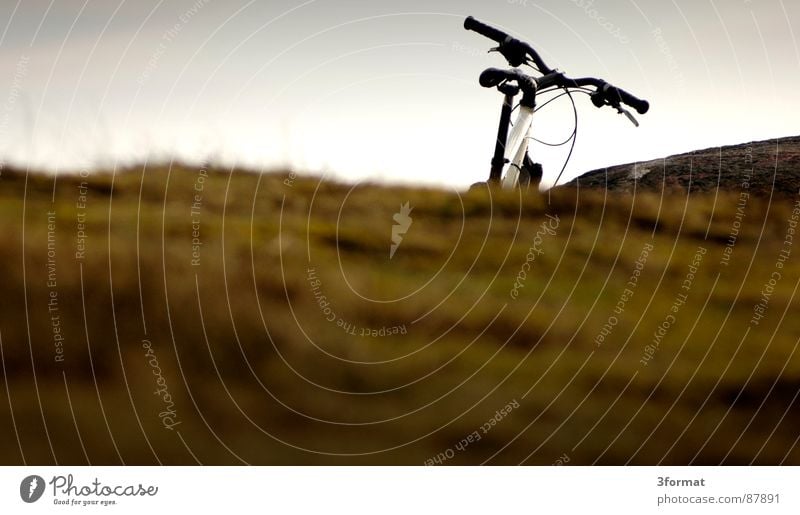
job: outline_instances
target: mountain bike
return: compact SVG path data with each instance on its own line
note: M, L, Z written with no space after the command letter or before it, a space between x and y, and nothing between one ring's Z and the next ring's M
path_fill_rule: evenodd
M565 145L571 141L571 147L566 161L554 184L557 185L572 155L577 137L577 110L572 93L581 93L589 95L593 104L598 108L609 106L626 116L637 128L639 124L631 112L621 105L627 105L643 115L649 111L650 103L639 98L598 78L569 78L562 72L548 67L535 49L529 44L514 38L502 31L481 22L470 16L464 22L465 29L476 32L494 41L499 45L489 51L500 53L513 69L488 68L479 77L480 86L487 88L497 88L504 96L497 139L488 182L492 184L501 184L505 189L538 187L542 177L542 167L532 161L528 152L534 115L540 108L565 95L571 100L576 122L574 131L568 140L559 144L552 144L535 140L546 145L557 146ZM537 95L558 90L564 91L537 107ZM530 67L538 73L539 77L529 76L519 68L524 65ZM515 109L520 109L516 121L511 127L511 118ZM518 105L514 106L515 99L522 92L522 97Z

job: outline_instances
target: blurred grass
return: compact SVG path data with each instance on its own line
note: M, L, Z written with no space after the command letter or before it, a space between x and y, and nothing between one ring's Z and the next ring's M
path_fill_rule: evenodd
M797 445L800 323L794 315L800 249L794 249L759 326L749 324L783 244L794 201L751 197L729 267L720 263L736 214L737 190L703 195L611 194L601 190L562 189L547 195L481 190L464 193L372 185L354 186L301 177L286 185L287 175L212 169L197 193L199 169L177 164L93 174L88 178L87 251L82 261L75 258L79 177L4 172L0 179L0 262L4 271L0 331L4 380L0 385L0 450L3 464L194 464L419 464L453 447L514 399L521 404L477 442L454 454L448 464L552 464L566 453L572 464L800 463ZM685 304L647 367L639 361L676 298L698 246L708 249ZM324 318L307 276L312 267L336 316L359 328L405 327L406 335L355 337ZM608 338L599 347L593 342L613 311L646 243L655 245L634 294ZM559 216L558 234L546 238L516 301L509 294L546 214ZM164 403L141 343L151 341L181 424L169 431L160 422ZM413 223L394 258L389 260L392 217L406 201L413 205ZM56 288L47 287L47 212L56 212ZM202 194L200 266L192 266L192 201ZM56 363L49 300L56 291L66 361Z

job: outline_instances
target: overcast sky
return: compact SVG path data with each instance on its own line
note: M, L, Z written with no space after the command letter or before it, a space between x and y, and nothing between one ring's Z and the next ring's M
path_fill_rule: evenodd
M354 180L414 181L461 187L486 178L501 100L498 92L480 88L476 78L484 68L506 64L498 54L485 54L492 42L462 29L463 18L470 14L532 43L552 66L576 76L598 76L651 101L653 107L638 130L612 110L596 110L586 97L578 97L580 122L576 151L565 178L599 167L719 145L798 134L797 115L800 111L800 56L795 32L800 33L800 3L783 0L456 0L310 0L4 0L0 5L0 57L0 155L8 161L61 170L175 156L190 160L212 159L260 168L284 164ZM572 130L572 110L567 102L546 107L534 121L535 137L552 142L564 140ZM567 150L547 151L536 145L534 159L543 161L549 181L556 175Z

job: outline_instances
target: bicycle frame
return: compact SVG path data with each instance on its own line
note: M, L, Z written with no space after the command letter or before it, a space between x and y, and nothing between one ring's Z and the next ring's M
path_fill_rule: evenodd
M506 168L502 183L503 188L510 189L517 187L520 175L529 146L530 137L530 133L532 126L534 111L533 107L520 106L520 112L507 143L506 148L506 158L509 162Z
M520 105L517 118L509 135L514 98L520 89L513 86L504 86L501 90L505 94L494 157L492 161L492 167L489 180L495 183L500 182L504 189L512 189L518 186L520 182L520 172L523 168L528 150L535 107L530 105Z

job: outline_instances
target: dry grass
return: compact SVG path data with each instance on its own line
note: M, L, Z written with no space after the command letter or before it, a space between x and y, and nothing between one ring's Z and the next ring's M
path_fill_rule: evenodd
M59 179L54 192L52 177L5 172L0 181L1 262L4 273L0 319L4 373L0 396L2 464L99 463L418 464L452 448L451 464L550 464L566 454L572 464L799 463L796 398L800 387L800 364L796 350L800 329L792 306L800 275L800 248L794 248L759 326L749 323L781 250L794 204L751 197L729 265L720 264L736 213L737 191L697 196L628 195L566 189L544 196L481 190L458 195L441 191L345 185L300 178L287 187L286 176L211 170L202 190L200 266L192 266L192 201L199 170L178 166L93 175L88 180L86 256L75 260L79 177ZM708 249L683 306L646 367L640 361L669 312L699 246ZM405 327L405 336L354 337L325 319L307 276L311 266L336 316L359 328ZM613 313L645 244L654 246L634 293L610 335L598 346L594 340ZM517 300L509 294L546 214L559 216L558 234L545 236ZM142 342L150 341L180 424L167 430L159 414L166 406ZM413 205L413 223L393 260L388 259L393 216L406 201ZM514 399L520 405L462 452L454 446ZM47 223L49 211L56 211L56 287L48 287ZM49 297L57 294L65 361L56 363Z

